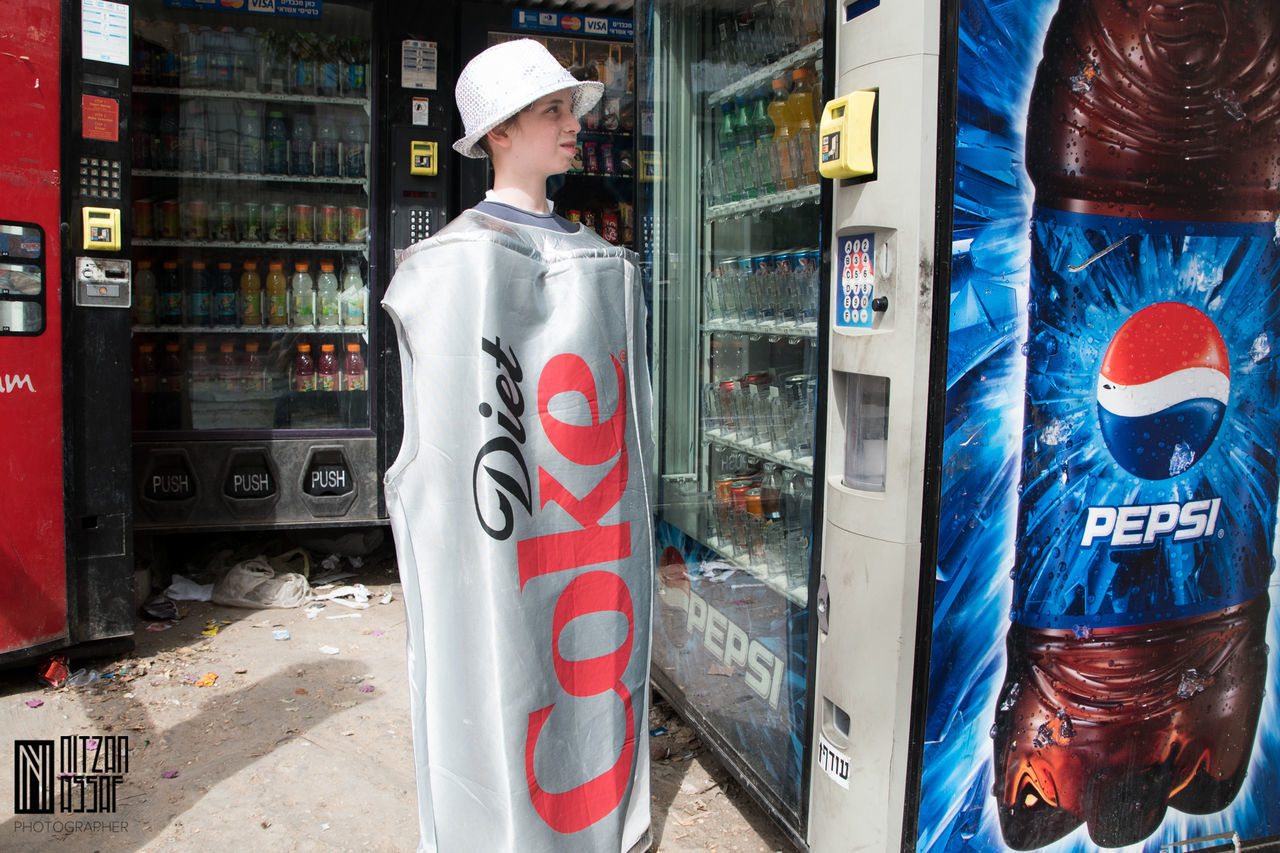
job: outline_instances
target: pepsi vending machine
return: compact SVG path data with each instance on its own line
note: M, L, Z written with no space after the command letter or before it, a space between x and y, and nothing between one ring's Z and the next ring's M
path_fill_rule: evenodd
M789 616L805 619L811 646L792 642L786 690L804 783L761 791L759 772L738 774L807 850L931 851L1280 848L1280 708L1275 697L1280 586L1275 572L1280 310L1280 103L1280 17L1271 3L1210 2L841 0L831 4L823 52L832 76L819 127L825 261L817 336L823 359L814 472L814 570ZM684 139L719 92L702 82L718 68L699 59L706 43L760 43L755 13L784 3L734 7L733 26L720 27L724 3L691 13L679 3L655 2L641 10L661 174L655 185L655 354L661 449L676 447L677 317L695 315L704 325L722 313L713 257L699 256L699 235L667 211L702 211L704 234L722 233L718 205L699 202L682 161L718 167L753 150L730 117L718 151ZM746 689L759 679L744 651L769 623L727 617L760 595L720 552L688 548L660 571L654 671L683 673L673 689L691 717L733 768L771 755L752 748L756 725ZM662 470L664 516L698 536L696 478ZM744 210L753 237L780 229ZM710 386L687 396L687 407L707 411ZM767 280L754 273L729 281L757 287ZM751 80L777 76L767 64ZM684 359L695 376L700 353Z
M8 8L0 25L0 41L12 46L0 53L0 69L7 83L5 131L0 138L0 288L0 419L6 426L0 462L0 665L73 645L95 642L101 649L132 644L133 590L128 413L128 310L132 270L126 254L129 88L129 6L105 0L35 0Z

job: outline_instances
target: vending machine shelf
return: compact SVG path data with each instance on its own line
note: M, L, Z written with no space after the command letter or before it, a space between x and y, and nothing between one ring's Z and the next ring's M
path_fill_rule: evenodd
M747 94L759 86L766 86L776 77L783 73L822 57L823 42L819 40L810 43L772 63L748 74L731 84L712 93L708 99L709 105L714 106L742 94Z
M712 321L701 325L702 335L708 335L722 333L732 333L768 337L772 339L797 339L788 342L799 343L799 338L812 339L817 338L817 323L798 323L790 321L769 321L747 322Z
M271 335L304 334L359 335L368 337L368 325L346 325L326 326L313 324L304 326L290 325L233 326L227 325L199 326L177 325L149 325L135 324L132 328L134 334L265 334Z
M763 195L753 198L707 206L707 219L714 221L738 218L761 212L780 212L810 203L815 204L820 200L821 186L816 183L794 189Z
M133 87L133 93L148 94L171 95L187 98L204 98L227 99L281 103L294 105L300 103L313 104L362 105L367 107L369 103L367 96L332 96L301 93L285 93L199 88L156 86L145 85Z
M239 173L235 172L152 169L134 169L132 174L136 177L169 178L186 180L191 179L218 181L248 181L258 183L284 183L329 184L367 189L367 179L363 178L275 174Z
M367 248L367 242L353 243L319 242L312 243L271 241L273 242L167 238L136 238L132 240L133 245L184 249L199 248L240 249L257 251L266 250L293 251L327 251L363 253Z
M788 450L776 451L757 442L751 437L729 429L705 429L704 438L709 442L728 449L734 450L808 474L813 474L813 460L811 455L797 455Z

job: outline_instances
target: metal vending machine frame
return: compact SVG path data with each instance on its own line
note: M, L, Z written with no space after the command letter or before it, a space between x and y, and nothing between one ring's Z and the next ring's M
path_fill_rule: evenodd
M12 8L3 27L21 46L0 58L11 84L10 123L21 131L6 135L0 145L7 167L0 209L0 233L4 233L0 288L0 360L5 364L0 415L10 427L5 451L4 568L0 573L0 663L20 660L62 647L93 643L103 651L131 646L134 602L129 484L127 331L131 270L127 255L129 72L128 4L38 0Z

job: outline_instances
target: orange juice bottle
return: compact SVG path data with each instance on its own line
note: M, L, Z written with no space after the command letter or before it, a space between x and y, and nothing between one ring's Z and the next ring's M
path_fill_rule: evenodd
M258 269L257 261L245 261L240 281L240 316L241 324L245 326L258 326L262 324L262 284Z
M283 271L283 262L269 262L269 270L266 282L268 324L274 326L288 325L288 283Z
M787 100L788 109L791 115L798 155L798 177L800 185L816 183L818 179L817 160L817 130L815 112L815 92L813 72L806 68L799 68L792 72L794 84Z
M774 126L773 142L777 152L778 174L777 185L779 190L788 190L795 189L797 185L797 171L793 120L788 102L789 91L787 81L783 78L777 78L772 81L773 96L767 108L769 116Z

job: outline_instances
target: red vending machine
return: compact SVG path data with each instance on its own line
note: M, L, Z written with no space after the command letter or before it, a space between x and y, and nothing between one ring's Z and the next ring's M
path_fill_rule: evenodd
M75 644L126 645L131 642L133 599L127 403L127 326L131 276L122 224L127 200L129 87L129 6L94 0L75 3L35 0L7 9L0 30L0 41L14 45L0 52L0 68L9 84L5 131L0 137L0 161L5 162L0 197L0 416L6 425L0 498L0 665Z

